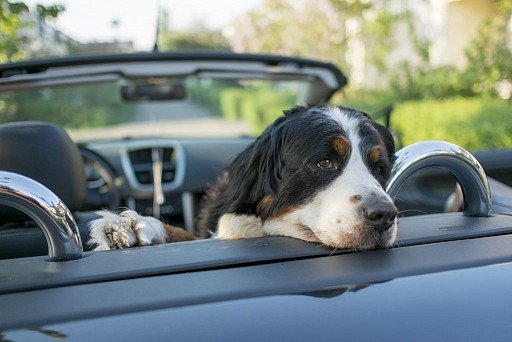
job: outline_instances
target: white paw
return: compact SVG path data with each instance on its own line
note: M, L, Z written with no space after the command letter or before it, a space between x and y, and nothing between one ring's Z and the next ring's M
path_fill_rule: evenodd
M88 242L89 245L96 245L95 251L127 248L135 246L145 246L155 244L165 243L165 229L163 223L154 218L141 216L134 211L130 210L126 210L118 214L106 211L97 212L102 218L90 222L89 226L90 232L90 238Z

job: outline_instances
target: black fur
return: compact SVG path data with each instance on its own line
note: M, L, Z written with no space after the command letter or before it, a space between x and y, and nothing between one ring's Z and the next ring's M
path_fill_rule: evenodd
M202 238L209 237L209 230L215 230L219 219L225 213L255 215L263 221L304 203L331 182L341 173L348 159L348 155L343 155L333 149L332 140L346 135L341 126L322 113L325 107L307 107L297 106L287 111L264 131L261 135L234 159L220 177L217 183L208 190L202 204L198 222L198 235ZM360 130L365 139L360 143L362 152L368 146L384 144L387 155L378 167L374 165L367 165L372 171L375 167L377 173L381 173L383 169L386 174L376 175L384 180L389 173L390 165L389 161L394 152L394 145L392 136L385 128L372 121L366 114L347 108L342 109L361 120ZM323 169L316 166L319 162L327 158L336 164L336 169Z

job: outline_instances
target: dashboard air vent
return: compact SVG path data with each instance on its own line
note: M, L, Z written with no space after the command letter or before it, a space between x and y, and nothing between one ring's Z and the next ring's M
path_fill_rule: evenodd
M153 173L152 148L142 148L144 149L131 150L129 153L130 160L135 176L140 184L153 184ZM174 181L176 168L176 157L173 148L165 147L157 147L162 157L162 183L168 183Z

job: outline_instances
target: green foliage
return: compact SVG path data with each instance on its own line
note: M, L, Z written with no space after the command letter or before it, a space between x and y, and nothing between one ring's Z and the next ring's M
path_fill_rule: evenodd
M391 33L396 23L400 20L400 16L393 15L382 6L377 8L372 2L361 0L331 0L320 3L314 0L295 2L284 0L266 0L262 5L251 11L247 15L234 25L236 33L232 38L233 45L235 49L248 52L258 52L305 56L329 61L337 65L343 70L350 71L345 54L350 51L349 44L354 39L367 42L368 49L366 55L370 62L382 68L389 53L395 42ZM351 20L354 24L352 29L347 29L346 20Z
M385 121L383 110L394 103L396 99L389 91L369 90L359 90L357 91L349 91L345 93L343 98L339 98L335 100L335 104L351 108L355 108L368 114L375 120L384 125Z
M507 25L509 25L512 12L512 2L508 0L497 0L497 15L482 22L475 36L465 50L467 65L463 70L450 66L430 67L428 54L429 42L419 40L414 32L410 16L406 16L412 41L416 51L421 58L421 63L414 66L407 62L403 62L400 66L391 72L390 83L390 89L397 98L402 100L411 99L449 98L455 96L467 97L484 95L496 96L496 84L501 81L512 79L512 51L507 45Z
M221 93L219 98L220 100L221 111L223 115L223 117L229 120L238 120L242 119L242 111L243 113L242 105L244 96L242 92L238 89L226 89Z
M229 50L230 46L228 42L221 32L217 30L212 30L199 23L192 29L186 30L170 30L168 27L170 20L169 12L165 10L162 13L162 19L159 24L160 25L160 29L158 45L160 51L177 50L202 50L206 49L223 50Z
M484 21L477 32L476 36L466 50L466 57L469 65L465 71L468 79L472 82L472 90L477 94L495 94L495 86L497 82L507 79L512 79L512 52L507 46L506 42L507 36L506 37L508 19L499 16L485 21Z
M230 89L239 87L238 83L233 80L202 80L195 78L189 78L186 82L187 99L190 101L201 105L220 116L222 111L222 94L229 91Z
M363 31L363 36L366 43L366 49L365 53L367 62L372 65L373 65L381 72L387 72L387 59L390 52L395 46L396 42L394 36L394 25L405 18L402 14L393 14L387 10L382 9L377 11L373 20L364 20L362 29Z
M61 13L65 11L65 7L62 5L53 5L45 6L37 3L35 11L36 13L41 19L46 20L50 19L51 20L56 19Z
M445 66L434 68L425 65L413 66L407 62L403 62L400 67L391 78L389 83L391 91L397 100L418 99L447 98L455 96L471 96L475 95L470 75L457 69L456 67L450 66Z
M235 24L235 29L241 39L240 44L244 51L251 52L258 52L268 53L274 51L275 53L296 54L301 54L296 49L295 38L301 39L302 33L297 33L302 25L295 25L295 30L294 39L289 42L284 42L285 38L290 41L292 31L287 17L295 11L288 1L284 0L266 0L263 5L249 12L246 18ZM249 31L244 33L244 29Z
M103 84L88 84L72 87L47 88L17 92L0 92L0 124L13 121L34 120L48 121L70 128L100 127L130 121L133 114L133 106L121 102L118 84L107 83Z
M21 19L21 14L28 11L28 7L24 3L18 2L12 2L4 0L0 0L0 63L3 63L13 59L20 59L24 57L24 53L19 48L20 40L19 42L18 31L24 27L26 27L26 23L23 23Z
M242 120L248 123L250 127L251 133L255 135L259 134L269 125L282 114L284 110L294 105L296 98L296 93L289 91L277 91L269 87L257 87L249 91L246 89L226 89L220 95L221 111L224 118L231 120Z
M20 31L25 28L30 27L30 23L24 21L22 14L33 13L43 20L51 20L57 18L59 14L66 9L60 5L36 5L35 9L31 9L23 2L15 2L7 0L0 0L0 63L20 60L26 58L30 53L28 46L29 42L26 37L20 36Z
M200 28L195 30L179 31L178 30L172 31L167 31L163 33L159 45L160 51L175 50L213 49L218 50L229 50L229 44L223 36L221 32L207 29L205 28Z
M275 89L271 86L267 84L252 86L243 86L237 83L228 81L221 82L217 81L215 84L210 84L202 88L199 84L193 85L187 85L188 98L192 102L198 103L217 113L225 119L230 120L241 120L248 124L251 135L258 135L286 109L294 105L296 100L296 92L279 89Z
M363 0L331 0L331 3L337 11L345 13L350 16L360 16L363 11L372 9L372 5L369 1Z
M475 97L467 98L458 96L440 99L420 99L398 102L391 92L360 90L347 93L343 99L336 99L336 104L358 109L370 114L377 122L384 123L381 110L392 103L394 109L391 116L391 128L398 138L400 147L416 142L426 140L440 140L449 141L474 151L493 149L512 148L512 103L491 97Z
M451 142L473 151L480 150L508 148L512 147L512 121L510 117L512 113L512 103L493 98L466 98L457 97L449 99L435 100L408 101L396 106L392 116L392 129L397 133L402 144L406 145L423 140L443 140Z
M431 43L428 39L421 38L417 31L418 28L416 24L416 21L411 12L405 11L401 16L407 27L408 38L409 38L413 46L415 51L419 56L422 63L428 63L430 56L429 52L429 48Z

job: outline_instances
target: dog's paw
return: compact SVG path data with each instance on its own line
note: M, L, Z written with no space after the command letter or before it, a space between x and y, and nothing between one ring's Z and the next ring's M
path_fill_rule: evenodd
M97 247L93 250L102 250L121 249L135 246L137 242L135 233L133 229L133 223L131 217L124 215L120 215L106 211L97 212L102 218L90 222L90 239L88 242L89 245L94 245Z
M104 231L106 239L106 243L110 249L121 249L131 247L135 245L135 241L133 232L127 227L116 225L110 225L106 227L105 226Z
M126 210L118 214L106 211L97 212L102 218L90 222L90 239L87 244L96 246L95 251L103 250L122 249L137 246L143 246L164 243L166 238L163 224L155 218L139 216L135 211L130 210Z

